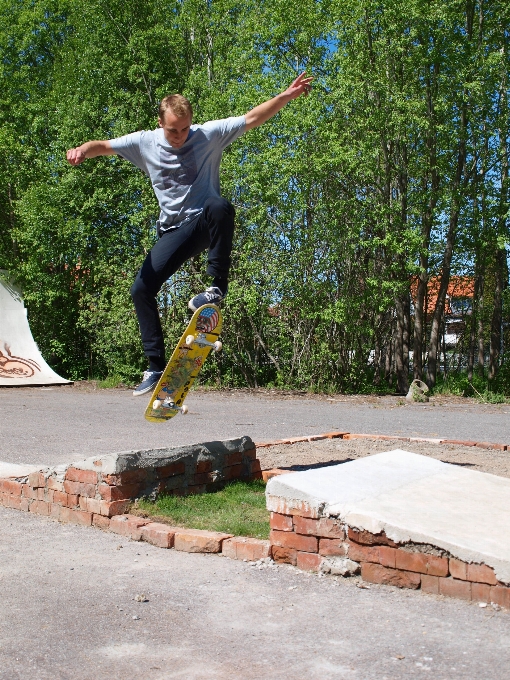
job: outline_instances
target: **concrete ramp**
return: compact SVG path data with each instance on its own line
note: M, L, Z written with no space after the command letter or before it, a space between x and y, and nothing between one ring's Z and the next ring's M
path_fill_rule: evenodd
M0 270L0 386L27 386L57 384L66 384L70 382L56 374L47 364L41 354L32 336L20 291L10 280L7 272Z
M493 570L501 585L510 585L510 479L471 470L401 450L394 450L335 466L282 475L269 480L266 493L268 509L283 516L302 516L327 522L335 520L344 529L346 538L363 543L359 536L370 536L369 545L380 543L392 546L391 559L406 557L401 551L424 550L432 555L450 559L451 565L458 566L456 560L466 564L485 565ZM363 550L348 541L342 546L344 553L362 555ZM275 539L281 540L282 531L275 531ZM284 520L279 518L280 525L286 529ZM379 561L371 555L365 559ZM439 576L449 576L447 571Z

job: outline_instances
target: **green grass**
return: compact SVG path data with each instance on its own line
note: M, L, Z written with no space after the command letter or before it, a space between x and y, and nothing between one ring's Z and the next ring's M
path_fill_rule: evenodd
M472 382L469 382L466 373L452 373L445 377L439 374L437 383L433 390L434 394L450 395L468 397L474 397L482 403L489 403L494 404L507 403L509 400L500 387L501 391L496 391L490 388L486 379L474 374Z
M269 514L266 509L265 494L265 484L259 480L251 482L236 482L226 485L223 490L197 495L183 496L161 496L154 502L142 499L138 501L135 512L177 526L229 533L238 536L246 536L264 539L269 538Z

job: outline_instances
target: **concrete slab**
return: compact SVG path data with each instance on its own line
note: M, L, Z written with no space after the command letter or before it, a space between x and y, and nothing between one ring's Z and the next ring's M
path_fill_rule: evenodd
M22 465L5 462L0 462L0 479L21 478L28 476L31 473L45 468L45 465Z
M350 526L376 534L384 531L388 537L399 543L415 543L428 544L446 551L462 561L486 564L494 569L498 580L510 585L510 480L460 467L401 450L394 450L340 465L284 475L269 480L267 490L268 509L278 512L283 502L290 508L306 503L319 516L337 517Z

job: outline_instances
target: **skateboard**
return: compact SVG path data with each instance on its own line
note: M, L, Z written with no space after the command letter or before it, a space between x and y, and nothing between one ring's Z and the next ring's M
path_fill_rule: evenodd
M221 350L222 344L218 339L222 325L221 310L215 305L209 304L201 307L195 312L177 345L151 396L145 412L145 418L152 422L163 422L173 417L178 413L187 414L188 408L183 403L189 390L200 371L208 354L212 351L216 352Z

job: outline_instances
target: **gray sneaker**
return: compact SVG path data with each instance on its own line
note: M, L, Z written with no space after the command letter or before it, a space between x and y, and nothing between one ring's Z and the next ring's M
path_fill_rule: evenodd
M137 386L133 392L133 396L140 396L154 389L161 376L164 371L150 371L148 370L144 372L142 382Z
M197 295L191 299L188 303L188 307L194 312L199 308L204 305L209 304L213 304L217 305L223 300L225 296L218 287L208 287L206 291Z

